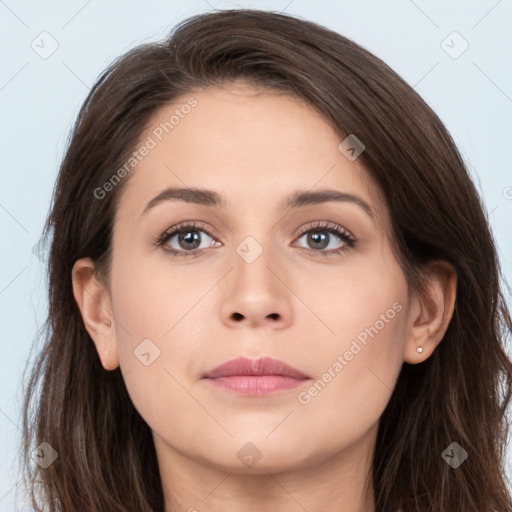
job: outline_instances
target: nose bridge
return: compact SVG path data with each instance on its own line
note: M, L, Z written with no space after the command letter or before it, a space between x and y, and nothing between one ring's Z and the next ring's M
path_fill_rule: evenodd
M285 271L283 263L279 257L279 248L274 246L272 235L262 231L254 235L248 235L237 244L233 256L233 270L227 284L222 302L221 313L224 321L231 325L248 322L253 326L270 322L274 325L285 326L291 321L292 312L290 300L290 293L277 275L286 283Z
M234 262L235 267L234 271L239 279L251 279L256 278L260 281L267 281L272 274L267 267L272 268L278 264L279 247L275 246L275 237L276 231L271 227L274 222L269 205L265 204L265 198L254 195L251 197L239 198L239 206L241 213L238 224L235 228L235 235L241 238L234 246L235 255Z
M236 255L235 262L234 275L236 283L245 286L250 286L254 294L263 293L267 293L271 290L277 294L277 288L276 277L274 273L279 265L277 254L279 252L273 246L272 239L272 235L260 234L255 236L251 235L246 236L235 248Z

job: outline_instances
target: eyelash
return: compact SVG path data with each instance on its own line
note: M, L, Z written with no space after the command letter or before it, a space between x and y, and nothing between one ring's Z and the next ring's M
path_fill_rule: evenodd
M344 253L356 246L356 240L347 230L336 224L324 221L318 221L310 225L308 225L301 229L298 235L298 239L308 232L327 232L338 236L345 245L341 248L328 251L310 249L313 254L325 257ZM183 222L172 227L159 236L153 246L160 247L166 252L177 257L182 257L197 256L202 250L185 251L162 247L176 234L189 231L203 231L212 238L214 238L202 223L194 221L190 222Z

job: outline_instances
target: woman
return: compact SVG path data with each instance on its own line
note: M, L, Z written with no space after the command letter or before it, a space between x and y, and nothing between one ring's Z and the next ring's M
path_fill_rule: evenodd
M98 80L81 109L61 167L45 232L52 235L49 263L50 306L45 345L28 384L24 416L26 468L34 509L103 511L341 510L345 512L432 511L436 512L510 510L512 499L506 488L502 457L508 431L505 413L511 395L512 367L503 347L512 325L500 288L500 267L482 204L459 153L443 124L417 93L380 60L351 41L316 24L282 14L250 10L233 10L195 16L179 25L164 43L141 45L114 62Z

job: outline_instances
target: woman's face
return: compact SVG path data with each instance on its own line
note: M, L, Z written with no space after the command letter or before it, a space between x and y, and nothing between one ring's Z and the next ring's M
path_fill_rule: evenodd
M115 221L111 289L113 348L103 361L118 359L132 402L153 431L159 458L182 456L236 472L278 471L309 466L355 446L371 448L379 418L389 400L404 359L412 311L405 278L387 239L391 222L373 181L356 156L363 147L344 142L321 116L299 100L237 83L192 94L158 112L137 148L138 161L122 193ZM268 357L283 361L307 378L251 377L203 378L215 367L241 356L251 359ZM181 223L196 224L168 238L160 247L156 242L167 230ZM164 193L170 189L209 191L201 194L183 193Z

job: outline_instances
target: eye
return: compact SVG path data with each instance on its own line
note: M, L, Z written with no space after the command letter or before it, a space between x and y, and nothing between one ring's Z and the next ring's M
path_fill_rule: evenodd
M167 252L175 256L181 257L196 256L198 252L202 249L213 246L220 243L215 241L205 228L202 223L192 222L183 222L172 227L161 235L157 240L155 245L162 248ZM169 247L168 242L174 241L178 248ZM206 236L200 234L204 233Z
M209 233L204 224L194 221L192 222L184 222L173 226L162 234L155 242L155 246L162 247L165 252L177 257L198 256L204 248L221 246ZM304 247L316 255L327 256L346 252L356 246L356 240L345 228L330 222L316 222L301 229L299 240L306 237L306 242L310 247ZM170 246L172 241L176 247ZM329 250L324 250L333 245Z
M343 253L356 246L356 239L344 228L336 224L329 222L317 222L312 225L307 226L301 230L301 235L299 239L306 237L306 243L310 246L305 248L324 256ZM330 246L330 250L323 250L329 248Z

